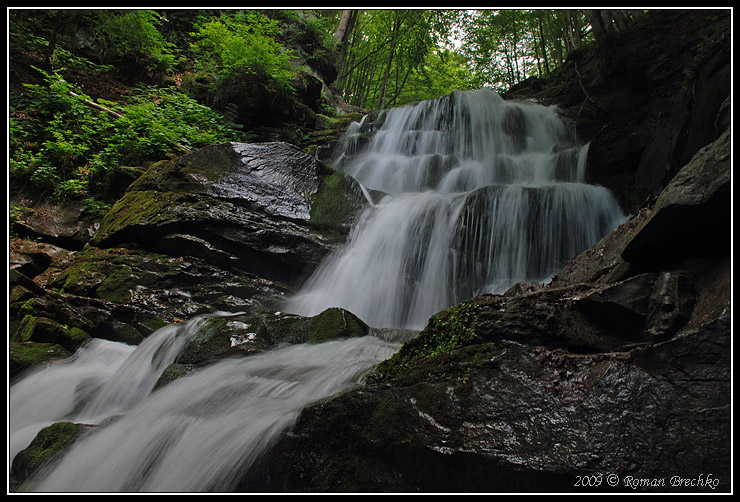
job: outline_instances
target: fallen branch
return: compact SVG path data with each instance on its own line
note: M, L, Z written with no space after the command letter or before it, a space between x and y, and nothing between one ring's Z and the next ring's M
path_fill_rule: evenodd
M116 118L122 118L122 115L106 107L99 104L83 98L79 95L73 92L74 91L69 91L69 95L81 99L83 103L87 105L105 112L111 115Z

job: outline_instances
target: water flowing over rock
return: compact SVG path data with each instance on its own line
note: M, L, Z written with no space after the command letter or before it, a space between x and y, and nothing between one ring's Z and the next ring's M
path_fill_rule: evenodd
M335 166L358 180L368 190L389 194L364 213L349 238L348 245L324 263L300 294L288 303L287 309L309 316L329 306L343 306L373 326L422 328L431 314L482 292L501 293L519 281L546 281L568 261L616 227L624 218L618 204L606 188L583 183L586 146L578 144L573 131L553 109L534 104L507 102L489 90L455 93L447 97L387 111L377 124L370 121L349 129Z
M357 211L366 203L358 183L287 143L227 144L211 146L174 160L155 164L133 183L102 221L89 244L74 252L45 245L14 247L12 252L11 339L11 376L17 376L46 353L55 358L72 352L90 336L136 344L165 324L216 311L237 312L279 307L284 296L337 245L343 242Z
M45 492L131 492L227 491L284 429L292 424L304 406L355 384L368 368L391 355L399 345L360 332L350 339L345 327L334 333L339 339L319 343L297 344L266 354L221 359L202 368L191 376L183 376L156 387L162 369L186 358L188 347L200 342L209 323L220 320L237 325L219 330L231 335L233 345L262 344L263 334L251 336L238 316L197 317L185 324L170 325L155 332L136 348L100 339L80 350L74 359L33 373L12 388L10 404L11 458L21 451L23 459L35 456L34 443L26 454L22 451L39 429L53 422L67 421L88 424L87 433L72 437L62 462L49 464L34 472L27 472L25 464L14 467L14 486L24 481L26 490ZM322 322L322 337L330 334L326 322Z
M484 294L433 316L417 337L405 343L393 357L377 366L363 387L307 408L292 431L241 482L244 491L479 492L728 492L731 488L731 322L729 224L712 232L692 232L693 217L721 205L717 219L729 217L727 135L698 152L662 193L653 208L646 208L570 262L548 285L520 284L501 295ZM677 249L662 261L654 254L632 251L635 242L676 245ZM687 225L652 226L652 220L681 210Z

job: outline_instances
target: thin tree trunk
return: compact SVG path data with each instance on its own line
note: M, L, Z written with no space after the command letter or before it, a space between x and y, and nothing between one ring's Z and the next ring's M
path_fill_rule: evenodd
M349 40L351 39L358 14L358 11L354 10L344 10L338 27L334 35L334 38L340 49L337 65L338 75L342 74L349 46Z
M380 90L377 101L376 108L378 110L383 108L386 94L388 81L392 64L394 58L398 35L400 30L401 20L400 16L396 11L391 38L391 46L389 52L386 66Z
M543 58L544 66L545 70L545 74L549 74L549 64L547 52L547 45L545 39L543 25L542 16L542 12L538 10L538 18L540 41L540 45Z

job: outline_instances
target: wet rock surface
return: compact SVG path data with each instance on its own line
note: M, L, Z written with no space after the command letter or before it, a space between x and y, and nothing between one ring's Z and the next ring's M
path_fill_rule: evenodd
M662 485L638 491L685 491L685 487L671 485L671 478L694 479L712 477L719 483L689 491L728 491L730 478L729 461L729 320L725 318L667 341L626 350L588 354L505 339L458 349L414 369L405 378L373 383L307 409L296 427L242 486L246 490L286 491L451 492L543 492L634 491L629 479L653 479ZM601 480L597 487L578 484L584 477Z

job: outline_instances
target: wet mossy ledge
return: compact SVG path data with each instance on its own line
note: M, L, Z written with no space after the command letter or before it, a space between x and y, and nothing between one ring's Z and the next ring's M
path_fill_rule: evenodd
M68 422L57 422L43 429L39 432L27 448L18 453L14 458L10 470L10 491L24 491L32 488L26 482L30 475L61 453L83 435L91 426Z
M152 250L166 250L165 236L180 233L205 242L215 251L202 254L205 259L213 258L219 266L227 262L232 266L288 283L304 274L306 266L316 265L331 248L344 241L357 213L366 202L358 185L352 178L336 171L290 144L275 142L250 144L234 143L214 145L176 159L155 164L129 187L124 195L103 218L91 244L97 247L135 245Z
M190 374L202 367L227 357L243 357L261 353L285 346L306 343L321 343L333 340L366 336L370 334L370 328L361 320L349 311L338 308L329 308L312 317L303 316L276 311L260 310L250 313L226 315L210 315L204 317L195 335L184 347L174 363L165 369L154 388L157 389L176 379Z

